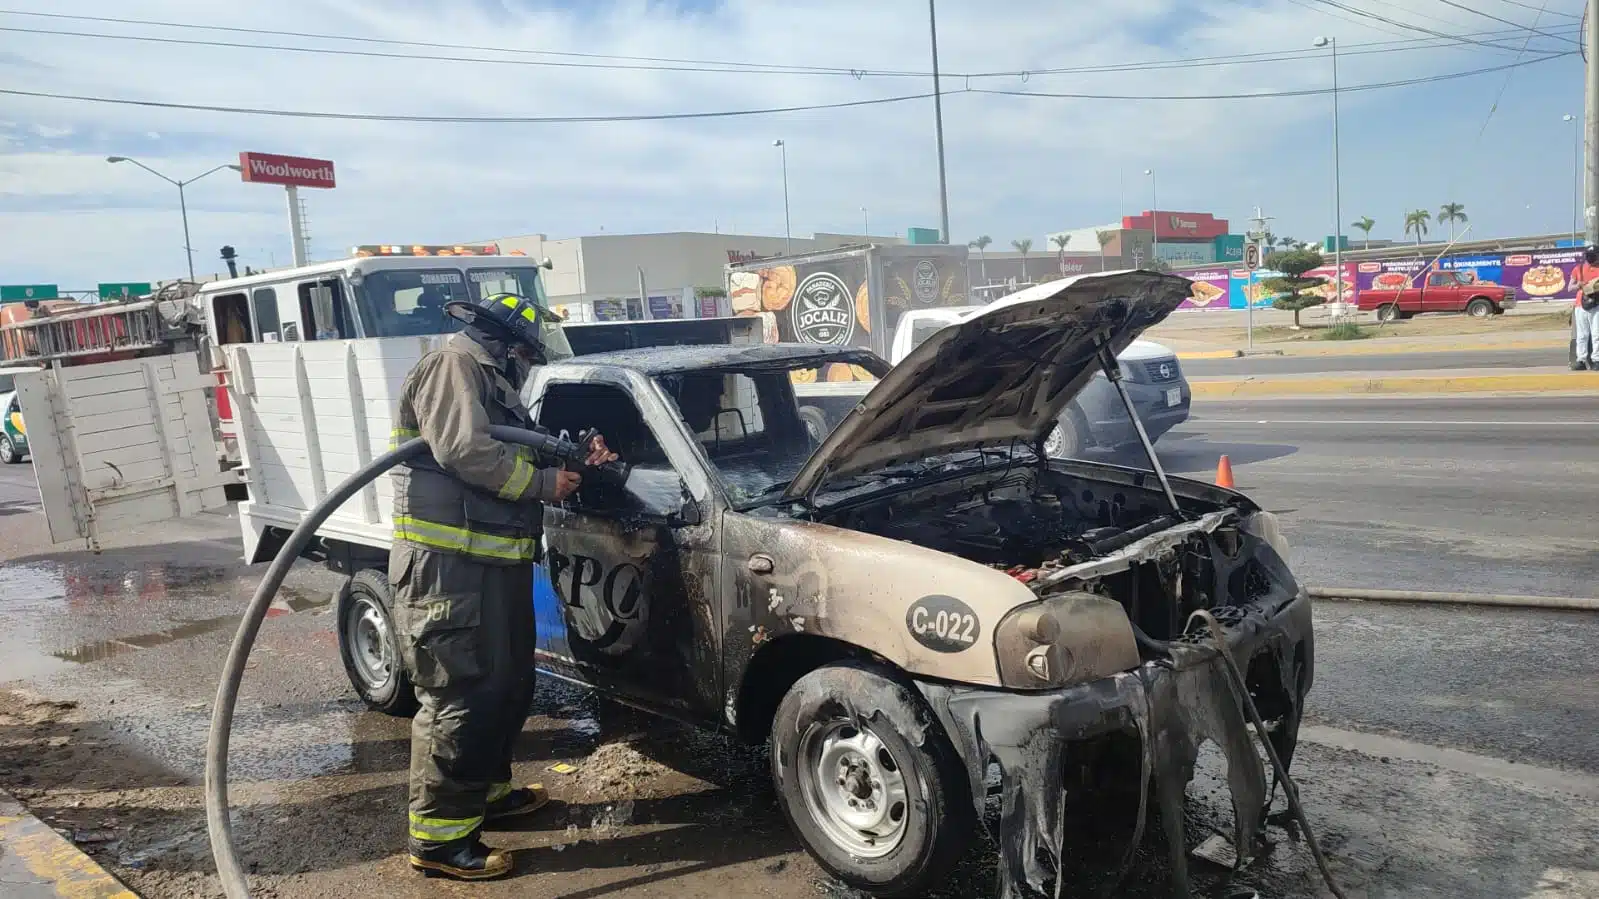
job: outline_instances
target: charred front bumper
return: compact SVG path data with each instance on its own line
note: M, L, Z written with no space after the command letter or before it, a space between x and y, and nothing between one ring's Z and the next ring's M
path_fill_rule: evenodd
M1129 783L1100 785L1136 798L1138 821L1133 840L1140 839L1150 798L1159 803L1172 852L1173 895L1188 895L1181 804L1202 743L1213 740L1225 755L1237 826L1235 844L1245 856L1254 845L1268 795L1264 768L1224 664L1211 645L1178 643L1134 670L1056 691L1023 693L919 681L917 685L944 726L965 765L980 818L986 809L989 765L997 763L1000 773L1000 897L1019 897L1044 888L1060 868L1063 817L1073 801L1093 799L1082 795L1074 771L1088 755L1081 750L1094 745L1124 746L1137 763L1119 767ZM1301 703L1312 682L1313 640L1310 598L1297 588L1288 597L1214 609L1234 661L1245 674L1280 756L1288 765L1297 736ZM1052 861L1040 860L1043 849Z

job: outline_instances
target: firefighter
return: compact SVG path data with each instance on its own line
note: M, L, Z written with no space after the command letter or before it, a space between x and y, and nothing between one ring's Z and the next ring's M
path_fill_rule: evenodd
M528 715L534 687L535 620L532 604L533 566L538 558L543 502L562 501L579 487L579 473L538 465L527 449L493 440L486 431L490 425L533 426L519 396L531 367L571 355L557 317L524 297L501 293L477 303L454 301L444 311L465 323L464 329L419 361L403 382L394 441L422 436L432 453L396 470L390 578L404 664L421 706L413 721L409 801L409 861L416 871L463 880L487 880L512 872L511 853L484 846L479 835L496 820L533 813L549 800L540 786L512 786L511 751ZM598 436L590 446L590 465L616 459Z

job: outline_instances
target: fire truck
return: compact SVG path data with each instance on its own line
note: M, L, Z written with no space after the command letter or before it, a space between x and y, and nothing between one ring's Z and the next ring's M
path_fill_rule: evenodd
M180 284L135 301L32 308L25 319L0 327L5 365L38 365L44 372L17 377L17 390L34 459L61 459L63 464L34 466L51 535L56 543L80 539L97 546L96 533L221 508L230 500L243 500L281 471L309 494L325 488L324 477L298 477L318 466L309 461L355 433L334 438L312 400L338 358L356 404L383 403L394 397L417 352L460 327L443 306L502 293L518 293L548 305L542 274L552 263L516 254L500 255L496 246L365 245L343 259L199 284ZM775 341L773 323L745 318L575 324L566 333L578 354L665 344ZM282 435L254 455L240 443L243 431ZM235 397L243 392L249 421L241 421Z

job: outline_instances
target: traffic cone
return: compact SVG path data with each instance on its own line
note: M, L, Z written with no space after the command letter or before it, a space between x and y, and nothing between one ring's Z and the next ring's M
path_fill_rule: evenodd
M1231 464L1228 455L1222 455L1219 460L1215 482L1217 486L1229 489L1234 489L1235 485Z

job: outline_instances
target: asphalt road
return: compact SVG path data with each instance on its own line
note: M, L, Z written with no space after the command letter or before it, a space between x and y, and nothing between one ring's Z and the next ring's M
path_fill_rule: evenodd
M1219 455L1229 455L1239 488L1281 517L1294 548L1293 565L1303 581L1320 586L1585 596L1599 596L1599 553L1595 553L1593 508L1599 507L1599 397L1495 398L1380 398L1271 400L1197 403L1190 421L1162 438L1157 447L1172 472L1213 481Z
M1351 896L1599 897L1592 847L1599 841L1598 675L1599 615L1325 603L1317 609L1317 680L1295 769L1307 808ZM236 521L224 516L121 535L101 554L45 545L26 466L0 468L0 782L150 899L215 894L198 788L210 699L239 611L262 571L240 565ZM1301 579L1318 584L1592 594L1599 572L1586 531L1598 488L1599 400L1424 400L1210 403L1160 445L1172 470L1209 479L1218 453L1229 453L1240 487L1283 516ZM640 715L546 681L516 755L518 779L548 783L558 803L521 830L491 835L492 844L518 848L522 877L471 889L481 897L718 896L861 899L829 879L796 845L774 804L765 753ZM365 711L345 684L327 605L334 578L302 565L261 634L241 696L231 768L241 848L261 890L284 899L368 894L433 896L440 888L412 876L402 861L408 723ZM1306 849L1275 828L1273 855L1242 878L1275 899L1321 897ZM1208 755L1190 794L1191 838L1230 826L1222 764ZM939 897L990 895L992 877L980 849ZM1124 897L1167 897L1158 854L1142 853ZM1198 865L1204 884L1219 872Z
M1537 349L1487 350L1336 355L1256 356L1228 359L1206 359L1184 360L1181 364L1186 375L1196 377L1219 376L1255 376L1328 372L1416 371L1438 369L1519 368L1567 365L1569 353L1565 347Z

